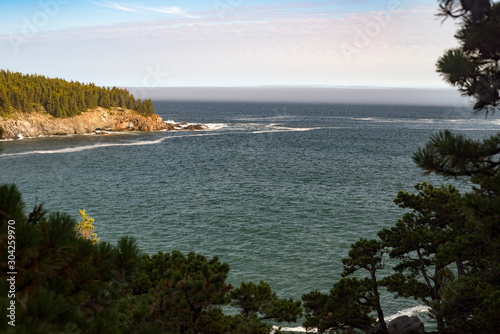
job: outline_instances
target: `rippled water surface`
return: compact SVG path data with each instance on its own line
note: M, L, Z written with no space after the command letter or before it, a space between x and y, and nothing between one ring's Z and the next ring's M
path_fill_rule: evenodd
M266 280L280 296L297 298L312 290L328 291L342 272L341 258L346 256L350 245L360 237L371 238L382 228L391 226L403 213L391 202L400 189L411 191L414 184L427 179L436 184L456 181L426 176L412 162L411 155L439 130L448 129L476 137L490 136L500 130L499 118L472 117L466 110L435 107L310 105L219 104L155 102L156 112L166 120L208 123L212 130L197 132L161 132L29 139L0 142L1 183L17 183L29 209L39 198L49 210L65 212L77 217L78 210L84 208L95 219L98 236L103 240L114 242L122 235L135 236L144 252L179 250L183 252L195 251L210 257L216 255L231 266L229 281L235 285L244 280ZM385 297L386 314L418 305L413 302ZM461 188L467 189L467 183L457 182Z

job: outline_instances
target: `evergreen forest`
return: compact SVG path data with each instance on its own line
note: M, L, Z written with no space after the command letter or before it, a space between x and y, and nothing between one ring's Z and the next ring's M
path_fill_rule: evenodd
M46 112L55 117L72 117L92 109L99 107L107 108L116 107L126 108L135 110L144 115L150 115L154 113L153 105L150 99L144 100L136 99L125 89L115 87L111 88L98 87L94 84L84 84L77 82L60 79L51 79L41 75L27 75L7 70L0 70L0 115L9 113L13 110L24 112Z

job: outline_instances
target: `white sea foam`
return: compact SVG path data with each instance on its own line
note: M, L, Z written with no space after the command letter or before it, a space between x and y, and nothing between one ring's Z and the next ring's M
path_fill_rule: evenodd
M402 310L397 312L396 314L385 317L384 319L387 323L394 319L401 316L412 316L424 313L428 313L430 308L427 306L423 305L419 305L414 307L405 309Z
M198 125L201 123L195 123L179 122L172 120L168 120L163 122L166 123L173 124L176 129L182 129L188 126L193 125ZM208 124L203 124L201 125L205 126L206 130L218 130L224 128L228 126L228 124L224 123L206 123ZM167 131L169 130L164 130Z
M189 134L191 135L172 136L164 137L156 140L146 141L139 141L123 143L106 143L65 148L61 149L51 150L39 150L31 151L16 153L0 154L0 158L5 157L23 156L37 154L59 154L81 152L81 151L90 150L109 147L132 146L136 146L153 145L158 144L162 142L167 139L170 139L186 137L194 137L199 136L218 135L216 134Z
M417 119L395 118L389 118L369 117L348 117L346 118L354 120L367 121L377 123L419 123L430 124L435 123L439 121L443 121L444 120L436 119L425 118Z
M253 134L265 133L284 132L299 132L315 130L324 129L332 129L336 127L320 127L302 128L298 128L286 127L282 126L279 124L268 124L270 125L265 125L263 129L256 130L251 132Z
M500 125L500 120L485 119L473 118L455 119L437 118L419 118L415 119L401 118L392 118L370 117L337 117L358 121L363 121L375 123L394 123L417 124L435 124L439 125L458 124L476 124L492 126L496 126ZM466 129L460 129L463 130L468 130Z
M204 124L208 129L209 130L217 130L228 127L228 124L222 123L208 123Z
M414 307L405 309L399 311L395 314L388 316L384 318L387 323L398 317L403 316L411 316L428 313L429 311L429 307L424 305L419 305ZM308 332L305 327L282 327L281 331L285 332L306 333ZM273 326L273 330L271 334L275 332L276 330L281 329L277 326ZM309 334L310 333L317 333L317 329L309 329Z
M305 333L317 333L317 329L311 329L308 331L303 327L283 327L273 326L273 328L271 332L271 334L277 332L275 331L280 329L283 332Z
M241 121L245 121L243 122L252 121L262 121L279 120L279 121L283 120L287 120L296 118L298 116L288 115L279 115L277 116L271 116L267 117L263 116L252 116L237 118L234 120Z
M48 138L68 138L78 136L95 136L105 134L122 135L126 135L133 134L130 132L114 131L98 130L94 130L96 131L90 133L72 134L56 135L58 134L48 135L39 135L35 137L25 137L21 134L17 135L17 138L13 139L0 139L0 142L5 141L14 141L24 139Z

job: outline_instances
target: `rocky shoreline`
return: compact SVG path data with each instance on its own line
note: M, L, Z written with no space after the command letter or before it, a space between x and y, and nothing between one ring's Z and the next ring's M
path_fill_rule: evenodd
M99 107L73 117L65 118L56 118L46 113L35 112L31 113L25 113L15 112L6 117L0 117L1 139L12 139L31 138L43 136L47 136L89 134L105 134L109 132L159 131L164 130L183 130L187 131L206 130L209 128L201 124L171 123L163 122L162 118L155 114L148 116L142 115L133 110L120 108L116 108L107 109Z

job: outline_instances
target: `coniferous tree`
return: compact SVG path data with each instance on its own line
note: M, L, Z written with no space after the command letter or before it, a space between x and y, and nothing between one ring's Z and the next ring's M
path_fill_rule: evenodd
M221 263L217 257L208 260L203 256L191 253L186 256L175 250L171 253L159 253L150 257L146 256L141 261L130 286L131 296L121 302L120 307L121 311L124 315L124 322L128 330L135 332L198 333L209 332L220 326L227 326L214 319L221 318L221 306L227 303L227 294L231 287L225 282L230 267L225 263Z
M384 245L381 241L361 239L352 245L347 258L341 259L344 266L343 278L360 270L368 271L369 276L362 279L354 278L344 278L335 284L328 295L316 291L306 294L302 298L306 312L306 321L303 325L307 328L318 328L319 332L350 330L355 329L370 333L388 333L380 300L379 285L377 278L377 272L383 268ZM374 310L377 314L378 325L370 315Z
M236 288L230 292L229 297L233 306L240 310L240 314L246 318L256 318L263 320L274 319L279 322L294 322L302 315L302 310L300 306L301 302L290 299L284 299L278 298L277 294L271 290L270 285L262 281L258 284L251 282L246 283L242 282L239 288Z
M270 326L259 319L240 315L225 315L221 306L228 305L231 299L228 292L233 288L225 282L230 267L216 258L209 259L191 252L186 256L176 251L149 256L141 254L135 241L128 237L121 238L115 247L106 242L93 243L91 239L79 237L74 228L76 221L67 215L57 213L47 214L42 205L37 205L29 215L25 215L25 207L20 194L15 186L0 185L0 229L5 232L10 221L15 221L16 241L16 295L16 326L11 326L5 321L0 322L0 332L5 333L58 333L62 332L97 333L219 333L269 334ZM300 313L299 303L278 299L270 289L264 289L266 298L260 302L269 301L274 308L260 308L266 316L271 316L279 320L294 320ZM8 269L8 233L1 232L0 237L0 290L8 291L8 282L4 276ZM0 296L0 315L4 318L11 299L6 293ZM88 218L83 214L84 221Z
M352 333L359 330L365 333L372 333L376 331L375 326L375 319L369 315L373 310L371 301L373 296L370 292L372 283L370 278L359 279L350 277L344 278L335 283L329 294L325 294L318 291L313 291L302 296L306 319L303 325L307 329L316 330L320 333L330 333L343 332Z
M441 0L441 15L445 17L461 18L461 26L456 35L461 44L459 48L448 50L437 62L438 70L447 82L457 87L466 95L474 97L475 101L474 110L485 110L487 114L498 108L500 85L500 70L499 66L500 54L500 40L497 35L500 30L500 4L496 3L492 5L489 0L460 1L452 0Z
M467 221L465 213L462 207L462 198L459 192L452 186L436 188L424 182L415 186L419 193L413 194L401 191L395 200L396 204L404 209L411 209L412 211L404 214L394 227L382 230L378 234L390 251L390 256L402 261L394 267L396 273L384 279L383 284L388 287L389 291L395 292L402 297L419 299L426 304L432 306L432 310L437 322L439 330L444 330L445 325L441 308L441 299L440 290L444 283L457 276L463 275L467 269L466 255L456 251L449 254L442 253L441 249L448 243L454 243L458 238L468 237L466 226ZM450 268L451 263L457 268L455 276Z
M0 87L0 114L6 114L10 113L11 105L10 107L10 102L8 98L8 96L6 92L3 88Z
M343 258L344 271L342 275L344 277L352 274L362 269L369 273L369 280L371 284L369 291L371 298L366 302L377 312L378 322L381 328L381 333L387 333L387 326L384 319L384 316L380 301L379 284L377 281L377 272L383 268L383 264L384 244L377 240L367 240L362 238L357 242L352 245L347 258Z
M143 113L146 115L152 115L154 112L154 108L151 99L148 99L144 101L145 112Z
M448 177L468 177L476 185L473 192L464 195L463 206L467 213L468 221L467 225L468 233L461 236L441 247L440 253L450 256L459 254L467 265L465 273L447 282L439 289L442 300L441 311L449 330L459 332L473 332L494 333L500 326L500 256L500 134L483 140L474 140L445 131L433 136L428 144L414 154L413 160L428 173L434 173ZM460 47L446 52L437 63L438 72L442 74L445 80L467 95L475 99L474 110L489 115L498 109L500 98L500 34L500 3L484 0L467 1L441 0L441 15L447 18L451 17L460 21L460 28L456 35L460 43Z
M146 115L150 115L154 113L152 103L147 101L141 102L136 102L134 98L126 89L97 87L93 84L82 84L79 82L70 82L60 79L51 79L38 75L25 75L10 71L0 70L0 113L10 112L10 106L19 111L24 112L29 112L43 110L56 117L70 117L100 106L105 108L118 107L127 107L135 110L140 107L140 113Z
M0 288L7 292L5 273L12 271L11 265L15 266L16 276L16 291L15 295L16 315L15 327L10 325L5 321L0 322L0 330L4 333L49 333L70 331L84 333L116 333L116 329L119 325L115 301L123 296L125 279L131 275L130 271L123 276L117 273L131 269L124 264L138 257L137 253L126 251L121 247L114 247L104 242L94 246L90 240L78 238L74 230L75 220L64 214L54 213L47 216L45 211L38 205L28 219L24 213L24 205L20 195L15 186L0 185L0 231L7 231L7 225L13 225L15 229L15 265L7 262L7 233L0 233L0 252L2 256L0 262L1 273ZM13 299L4 294L0 296L1 314L5 320L6 305Z

